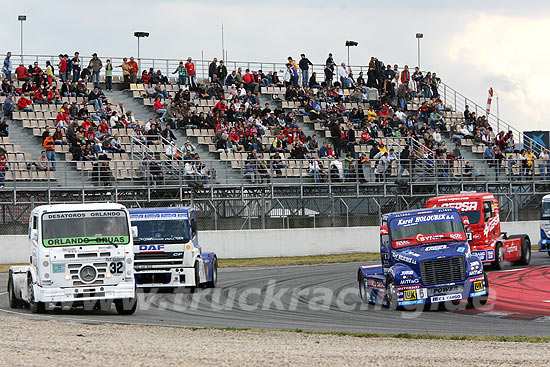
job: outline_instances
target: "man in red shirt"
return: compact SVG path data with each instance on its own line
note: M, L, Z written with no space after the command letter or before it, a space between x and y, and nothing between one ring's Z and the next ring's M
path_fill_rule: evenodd
M137 82L137 75L139 71L139 68L137 63L135 62L134 57L131 57L129 62L127 63L129 67L130 77L130 82L134 84Z
M59 54L58 56L60 61L58 65L59 69L59 72L62 83L63 81L64 83L67 78L67 61L62 54Z
M185 62L185 67L190 80L191 88L196 88L196 78L195 65L192 61L192 59L190 56L187 60L186 64Z
M28 70L24 65L22 62L16 69L15 71L17 79L17 80L24 81L28 81L29 79L29 74Z
M245 74L243 77L245 84L245 88L247 91L251 91L255 94L257 92L259 88L259 84L255 81L254 75L251 73L249 69L246 69Z
M18 107L20 111L25 112L33 112L33 110L29 107L28 106L32 104L32 101L31 100L26 97L28 97L28 93L26 93L20 97L18 101Z

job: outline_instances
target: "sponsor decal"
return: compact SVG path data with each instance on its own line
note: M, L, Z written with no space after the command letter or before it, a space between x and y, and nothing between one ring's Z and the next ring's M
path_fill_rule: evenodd
M392 252L392 255L396 260L401 261L412 264L417 264L417 261L404 255L400 253Z
M462 299L462 294L458 293L459 294L452 294L436 296L432 296L430 300L431 300L432 303L449 301Z
M469 297L475 297L485 295L487 293L484 289L483 291L471 293L470 292Z
M446 203L441 203L440 207L448 207L455 208L461 212L475 211L478 207L478 202L476 201L468 201L464 202L460 202Z
M376 279L367 278L367 287L371 288L380 289L385 289L385 286L383 281Z
M487 253L487 260L490 261L494 260L495 258L494 250L488 250Z
M178 219L188 219L188 214L186 213L142 213L138 214L130 214L130 219L133 221L143 221L155 220Z
M64 273L65 271L65 264L52 264L52 272L55 273Z
M499 215L497 214L487 222L484 229L484 233L483 231L485 237L488 237L490 232L500 223Z
M487 261L486 258L487 256L486 251L472 251L472 255L474 255L478 257L481 261Z
M399 219L396 226L407 226L425 222L444 221L448 220L452 221L457 219L457 215L445 213L444 214L440 214L420 215L408 218Z
M400 247L405 246L410 244L412 242L409 240L400 240L395 242L396 246Z
M402 279L400 282L400 284L415 284L419 283L419 279Z
M453 285L451 286L441 286L432 288L428 288L428 295L430 296L439 295L443 295L453 293L462 292L463 290L463 286L461 285Z
M437 246L433 246L427 247L423 250L428 251L436 251L446 249L449 247L446 245L439 245Z
M466 251L466 248L464 247L458 247L457 250L457 252L461 252L462 253Z
M417 304L421 304L425 302L422 300L417 300L415 301L408 301L398 302L398 305L401 306L412 305Z
M485 278L482 276L478 277L472 278L469 279L470 282L474 282L479 280L483 280Z
M479 280L481 281L477 281L473 282L474 293L475 292L479 292L483 290L484 290L484 286L483 281Z
M453 233L449 234L450 239L451 238L460 240L463 239L463 235L459 233Z
M166 246L158 244L160 245L139 245L139 251L142 252L163 252L165 251L164 248Z
M507 252L510 253L517 252L518 250L518 249L517 245L512 245L507 247Z
M107 217L119 217L123 216L124 212L117 210L111 211L90 211L74 212L52 213L44 214L42 218L44 220L49 220L70 219L84 218Z
M480 239L483 237L479 234L476 234L472 237L475 239Z
M401 274L404 275L411 275L415 273L411 270L404 270L406 271L402 271Z
M402 286L396 287L396 290L400 290L415 289L419 289L422 287L419 285L413 285L411 286Z
M129 244L129 236L101 236L99 237L80 237L58 238L45 239L42 241L44 246L47 247L65 246L74 245L98 245L114 243L115 244Z
M410 301L417 300L417 291L413 289L414 290L406 290L402 293L404 293L403 299L404 298L405 301Z
M409 249L407 250L401 251L404 253L408 255L416 257L420 257L420 254L417 253Z

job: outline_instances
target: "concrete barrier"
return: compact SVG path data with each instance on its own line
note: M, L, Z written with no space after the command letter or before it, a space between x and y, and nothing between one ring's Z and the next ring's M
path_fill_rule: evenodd
M254 230L216 231L204 231L199 233L200 243L204 251L214 251L221 258L273 257L282 256L301 256L363 252L379 252L379 227L338 227L336 228L325 228ZM15 235L11 236L0 236L0 264L21 263L27 263L29 256L28 237L24 235ZM540 238L539 221L525 221L523 222L510 222L502 223L501 230L510 234L521 233L527 233L531 239L532 244L536 244Z

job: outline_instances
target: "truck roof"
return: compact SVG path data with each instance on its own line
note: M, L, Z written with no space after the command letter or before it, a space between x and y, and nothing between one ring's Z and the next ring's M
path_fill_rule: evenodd
M382 218L384 220L388 220L394 218L408 216L420 215L427 214L447 212L457 212L457 209L453 208L449 208L433 207L434 208L415 209L404 211L389 213L383 215Z
M458 194L444 195L438 196L428 199L428 202L441 202L462 201L468 201L484 199L487 200L493 200L494 198L493 194L489 193L462 193Z
M162 213L168 213L166 214L175 213L189 213L195 210L191 207L158 207L156 208L141 208L129 209L130 214L139 214Z
M80 211L89 210L126 210L126 207L124 205L116 203L87 203L83 204L81 203L79 204L65 204L43 205L37 207L32 210L32 212L39 215L43 213L50 212Z

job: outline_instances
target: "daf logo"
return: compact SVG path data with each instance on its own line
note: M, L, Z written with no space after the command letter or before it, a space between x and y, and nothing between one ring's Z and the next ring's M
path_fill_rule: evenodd
M97 273L96 269L93 267L88 265L83 267L82 267L79 273L80 277L83 282L89 283L95 280Z

